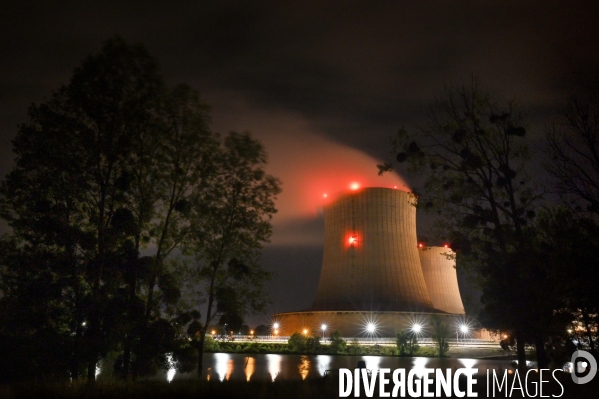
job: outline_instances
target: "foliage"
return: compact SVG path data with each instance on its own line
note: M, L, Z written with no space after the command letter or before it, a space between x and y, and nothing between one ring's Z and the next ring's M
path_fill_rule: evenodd
M13 144L17 160L15 167L2 183L0 191L0 214L11 226L15 243L19 250L45 260L42 267L26 278L34 280L45 273L53 278L46 280L42 292L53 286L61 295L59 308L63 316L46 312L47 327L65 336L64 343L68 348L71 378L77 379L82 363L86 363L88 379L94 379L97 362L141 321L145 312L143 301L135 292L139 280L147 276L150 263L139 257L140 242L151 218L159 218L152 201L137 195L140 179L156 180L154 175L140 176L142 157L157 159L158 139L167 140L160 118L163 86L154 61L140 45L129 46L117 37L106 42L100 54L88 57L74 72L69 84L58 89L47 102L30 108L27 123L20 126ZM2 290L15 301L25 300L12 283L24 277L22 271L8 264ZM152 306L171 301L177 296L171 282L170 294ZM143 216L138 213L141 208L147 211ZM141 153L142 142L146 151Z
M269 326L263 325L259 325L254 329L256 337L257 336L262 336L269 335L271 334L271 330Z
M320 337L308 337L306 341L306 353L319 353L321 349Z
M362 346L358 344L358 340L354 338L349 344L346 349L348 354L353 355L358 355L363 354L364 351Z
M577 213L591 215L597 219L599 215L599 99L596 92L587 97L572 97L563 109L560 117L547 128L546 135L552 162L546 162L546 167L556 180L556 189L564 201L569 206Z
M436 346L438 358L446 357L447 352L449 349L449 339L451 335L450 328L442 319L439 315L433 314L430 319L432 327L432 332L431 337Z
M599 305L599 299L596 294L596 288L599 284L599 278L596 272L596 266L599 262L599 226L591 219L578 218L568 209L560 208L541 212L536 225L537 229L535 238L537 249L537 260L546 272L542 277L545 284L538 288L538 297L543 297L545 301L543 308L548 315L544 319L545 328L553 330L551 336L554 344L548 348L560 348L559 341L563 341L565 332L570 329L573 338L584 348L596 353L598 337L597 333Z
M396 346L399 356L405 356L407 355L412 356L418 352L419 348L417 337L415 333L404 330L396 333Z
M295 332L295 333L291 335L288 341L288 346L290 350L296 352L301 353L305 353L307 345L307 337L299 332Z
M254 313L263 311L267 302L262 283L271 276L259 266L259 255L262 245L268 241L272 231L270 220L276 211L274 200L280 191L278 179L265 173L266 155L263 146L248 133L238 133L232 132L222 140L221 144L215 151L215 167L216 171L209 182L209 188L191 204L192 221L189 239L185 251L195 257L194 275L196 284L202 287L207 306L204 326L208 326L217 316L221 325L227 323L238 328L242 325L244 315L249 312ZM206 327L201 331L198 343L198 375L202 374L202 356Z
M512 334L508 335L506 333L506 336L500 340L500 347L505 351L508 356L511 356L515 348L516 343L514 338Z
M551 296L555 311L551 326L554 331L548 346L550 358L562 361L567 355L565 348L570 348L570 339L597 354L598 342L597 334L599 305L595 291L598 284L595 268L599 246L597 241L599 213L599 114L597 85L585 84L585 96L572 96L556 120L547 127L546 135L551 161L544 164L556 183L555 190L560 196L568 210L558 209L546 212L539 223L543 260L549 264L552 271L550 277L557 283L555 293ZM572 331L564 338L564 330Z
M206 320L211 321L217 314L223 322L240 326L246 311L260 311L266 302L261 283L270 276L258 264L259 249L271 234L270 217L275 211L273 198L279 191L277 180L263 172L267 160L262 145L248 134L230 134L222 139L208 129L207 108L196 91L182 84L172 89L164 87L155 61L141 45L129 45L118 37L108 40L99 53L88 57L74 72L69 83L55 91L47 102L30 106L27 122L20 126L13 144L17 164L0 184L0 215L12 229L12 234L0 240L0 316L0 339L11 357L0 360L0 374L13 381L28 378L76 379L86 371L88 380L94 381L97 363L111 351L121 353L115 366L126 379L151 374L158 368L167 368L166 353L179 353L179 363L187 369L190 356L202 352L206 325L199 322L200 314L192 308L190 292L198 289L191 277L215 283L206 288L210 304ZM190 323L200 334L190 334L195 352L180 338ZM191 276L190 265L192 258L197 266ZM25 358L10 349L22 349Z
M527 267L520 261L525 251L522 245L525 235L524 230L534 219L540 194L527 173L527 162L530 157L525 141L526 132L520 112L514 102L499 104L478 89L477 83L474 79L470 86L450 86L431 108L429 115L430 124L412 135L403 130L398 133L394 149L399 163L408 163L407 172L425 175L424 189L419 194L419 206L434 212L437 219L438 236L449 241L459 257L459 268L470 264L481 276L483 316L488 327L513 329L519 338L518 357L524 362L524 341L538 331L528 329L530 308L521 296L526 293L528 281L519 277L519 272ZM380 172L391 169L391 164L379 165Z
M347 348L347 344L345 340L343 340L341 332L338 330L333 331L333 332L330 337L330 344L329 348L331 353L338 354L343 354L345 353Z
M218 341L207 335L206 339L204 349L207 352L218 352L220 349L220 345Z

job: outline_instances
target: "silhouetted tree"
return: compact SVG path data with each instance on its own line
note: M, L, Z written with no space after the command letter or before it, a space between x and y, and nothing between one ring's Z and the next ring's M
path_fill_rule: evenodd
M547 139L550 151L551 161L546 163L546 168L557 180L557 190L567 204L578 213L592 214L596 218L599 214L599 94L587 96L587 99L573 97L564 108L559 118L547 128Z
M301 333L300 332L296 332L292 334L288 340L288 348L292 351L300 353L305 353L307 344L307 340L308 338Z
M0 311L18 316L17 308L35 315L34 308L43 309L47 325L42 329L19 320L23 335L37 339L38 334L54 334L47 341L55 354L62 353L71 378L77 379L85 364L88 381L95 381L97 362L111 349L122 349L118 367L124 377L147 374L164 365L166 352L183 351L186 344L176 337L191 320L186 303L181 298L186 261L171 256L178 247L191 241L192 220L204 226L210 225L206 217L218 217L217 213L203 211L218 208L223 190L218 184L226 184L227 164L217 136L208 130L207 106L200 102L197 92L184 85L169 90L164 87L155 61L141 45L130 45L117 37L107 41L99 53L88 57L74 72L70 82L55 92L46 103L30 106L27 123L21 126L13 142L17 164L0 185L0 215L12 227L12 235L2 243L11 249L0 253L0 288L3 292ZM232 270L244 271L244 266L228 259ZM2 320L0 330L10 335L11 326ZM237 286L221 287L220 295ZM39 282L34 292L31 281ZM227 305L234 310L235 301Z
M181 293L181 272L173 273L174 264L166 261L173 252L184 243L191 226L191 205L207 189L206 182L215 169L212 157L217 146L216 137L207 129L207 106L200 102L197 92L183 84L170 91L165 91L161 104L158 135L151 135L146 132L135 137L135 151L131 158L132 165L131 204L136 223L135 244L137 254L143 249L147 256L141 260L147 260L146 267L137 273L138 268L131 269L129 280L129 298L133 302L140 287L145 295L145 307L143 316L133 327L125 340L123 373L126 377L131 370L138 375L140 370L130 369L131 351L135 351L135 346L148 347L149 343L143 342L143 337L149 335L144 331L164 313L164 306L172 313L176 313ZM147 367L141 365L137 355L136 367Z
M415 333L404 330L396 333L396 345L398 352L400 356L408 355L413 356L419 349L417 337Z
M599 232L597 225L599 218L599 93L595 74L582 79L582 93L571 97L556 120L548 126L546 133L551 159L544 164L556 181L556 191L571 212L560 209L545 213L539 224L541 235L540 240L544 248L545 259L552 265L561 291L558 296L560 308L556 312L559 323L558 332L552 341L560 348L564 339L559 337L566 328L581 346L586 342L591 352L596 350L599 303L595 291L598 284L596 266L598 262L597 254L599 249L597 239ZM596 71L596 64L589 68Z
M597 353L599 300L596 291L599 281L597 270L599 263L599 227L594 220L574 217L571 211L559 208L540 213L537 223L538 262L544 264L548 273L543 277L546 282L539 293L546 302L552 305L546 312L551 312L551 317L546 317L546 327L552 330L552 341L560 346L567 332L579 345Z
M209 184L210 189L190 204L193 213L191 237L187 252L196 258L195 271L198 283L203 287L207 308L198 343L198 376L202 375L203 349L207 328L217 316L223 322L235 320L240 326L246 313L262 311L267 303L262 283L271 276L259 266L259 255L262 245L268 241L272 231L270 220L276 211L274 204L275 197L280 191L278 180L265 172L266 154L262 145L248 134L230 133L223 141L215 156L215 172Z
M341 332L338 330L334 330L330 337L331 342L330 345L330 349L331 353L338 354L343 354L346 352L347 346L347 341L343 340Z
M524 344L526 339L525 329L529 310L520 295L527 289L524 281L519 279L519 268L523 265L516 261L522 252L521 245L525 238L524 228L535 217L535 205L540 195L526 172L526 162L530 156L522 138L527 134L520 113L513 102L499 105L478 89L477 82L473 81L470 87L453 86L446 88L444 95L432 106L429 114L430 124L411 135L401 129L394 142L397 162L409 164L408 171L426 175L424 187L419 193L419 206L436 213L440 234L449 239L460 260L459 265L470 259L482 276L484 312L489 327L514 329L517 338L519 363L525 364ZM390 164L378 165L381 173L392 168Z
M140 131L153 132L162 86L155 62L141 46L130 46L117 38L107 41L99 55L89 57L74 72L69 84L56 91L50 100L29 110L29 122L21 126L13 143L17 159L15 168L2 183L2 216L11 226L15 235L35 251L51 251L63 259L63 267L53 263L49 268L63 279L65 299L64 304L72 309L69 324L75 339L73 352L82 353L86 359L88 380L94 381L97 362L110 348L111 330L120 319L110 316L112 302L120 303L122 277L137 260L133 238L134 226L129 193L132 172L130 163L135 137ZM77 379L78 367L73 364L72 375ZM125 307L124 312L136 313Z
M451 335L449 326L445 323L439 315L434 314L431 317L432 332L431 337L435 345L437 350L437 354L440 358L445 357L447 352L449 349L449 339Z

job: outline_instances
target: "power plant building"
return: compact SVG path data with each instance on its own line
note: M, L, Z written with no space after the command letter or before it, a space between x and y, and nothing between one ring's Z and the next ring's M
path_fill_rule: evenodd
M464 309L459 290L456 271L456 254L450 249L446 247L419 247L420 262L428 290L430 296L435 309L451 314L464 314Z
M279 335L289 335L307 329L316 334L322 324L326 324L331 331L338 330L345 336L364 336L366 324L376 325L376 332L368 332L380 336L394 336L396 332L408 329L415 322L424 323L433 313L447 318L448 323L463 319L464 310L459 290L455 266L455 253L448 247L423 247L418 245L416 230L416 197L413 193L387 188L365 188L345 194L324 208L325 230L323 260L317 292L312 307L303 311L274 314L272 319L279 324Z

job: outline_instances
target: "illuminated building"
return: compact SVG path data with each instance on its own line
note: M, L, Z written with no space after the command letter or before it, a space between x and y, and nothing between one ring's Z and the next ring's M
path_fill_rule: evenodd
M415 196L410 193L393 189L375 188L366 188L357 192L345 195L324 209L325 229L323 262L318 287L312 310L411 311L432 311L433 307L419 261L419 251L416 245L416 219Z
M396 332L411 329L416 322L426 325L431 314L438 314L446 319L447 323L452 325L463 319L464 311L459 291L455 269L455 254L451 249L443 247L429 247L417 243L416 226L416 196L411 193L389 188L362 188L357 187L324 207L325 232L323 259L318 288L312 307L303 311L280 313L272 316L280 325L280 334L286 336L309 329L315 330L325 321L329 331L340 330L344 336L362 336L370 334L381 336L394 336Z
M422 269L430 297L434 308L441 311L453 314L464 314L464 309L459 290L456 269L456 254L450 248L444 247L423 247L418 249Z

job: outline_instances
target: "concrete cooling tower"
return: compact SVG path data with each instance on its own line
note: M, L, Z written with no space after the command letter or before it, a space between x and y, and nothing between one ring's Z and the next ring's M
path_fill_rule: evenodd
M433 311L433 306L420 264L416 232L416 198L413 194L399 190L384 188L367 188L345 195L324 209L325 229L324 255L318 289L312 310L407 311Z
M444 312L455 314L465 314L457 281L455 253L450 248L442 247L424 247L418 249L422 269L430 297L435 308Z
M318 336L338 330L346 337L356 337L368 335L393 337L397 332L409 330L416 322L425 326L432 313L444 318L448 325L454 325L463 319L464 311L458 287L453 254L450 248L433 247L419 248L416 233L416 197L411 193L389 188L364 188L346 194L324 208L325 235L322 267L316 296L311 308L302 311L273 314L273 335L289 336L296 332Z

